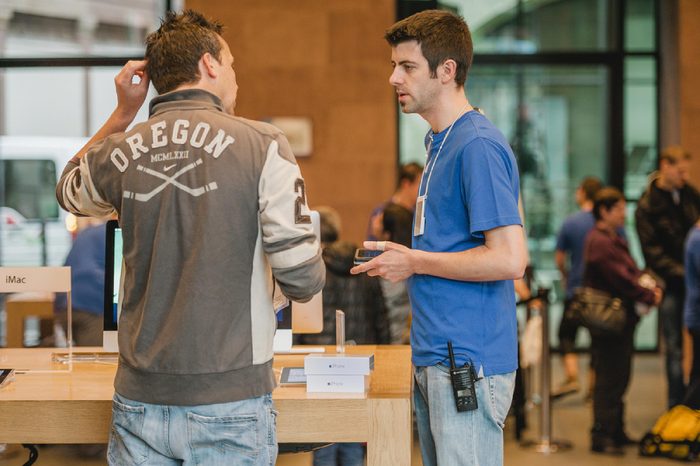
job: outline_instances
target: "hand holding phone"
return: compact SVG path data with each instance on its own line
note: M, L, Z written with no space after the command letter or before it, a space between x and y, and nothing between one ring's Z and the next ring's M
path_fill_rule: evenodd
M378 250L373 250L361 248L357 248L354 258L354 264L357 265L367 262L377 257L385 251Z

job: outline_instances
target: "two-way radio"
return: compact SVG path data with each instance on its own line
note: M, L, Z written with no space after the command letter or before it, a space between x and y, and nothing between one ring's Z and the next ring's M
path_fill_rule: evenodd
M475 383L476 381L476 376L473 364L467 363L463 366L457 369L451 341L448 341L448 348L450 364L450 374L455 400L457 411L460 412L469 411L478 409Z

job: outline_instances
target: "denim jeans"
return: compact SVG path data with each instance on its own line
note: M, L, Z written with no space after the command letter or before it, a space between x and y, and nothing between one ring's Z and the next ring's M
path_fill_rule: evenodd
M364 466L364 448L362 443L336 443L313 452L313 466Z
M273 466L277 458L276 417L270 394L256 398L235 402L194 406L157 405L133 401L116 394L113 399L112 424L108 449L108 464L116 466L147 465L151 466L170 465L204 465Z
M414 367L414 402L423 466L501 466L503 462L503 429L505 420L511 404L515 378L515 372L485 377L476 382L478 409L473 411L457 412L448 367L442 364L434 366Z
M668 407L670 408L682 402L685 394L685 387L683 379L682 359L683 355L682 347L683 341L682 331L683 325L683 314L684 296L682 292L667 290L659 308L659 318L665 343L666 371L668 386Z

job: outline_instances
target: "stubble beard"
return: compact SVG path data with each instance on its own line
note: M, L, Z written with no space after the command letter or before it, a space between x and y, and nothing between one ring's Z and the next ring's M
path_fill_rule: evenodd
M405 103L401 104L400 103L403 113L410 114L421 114L422 110L423 110L423 106L419 100L415 99L413 95L410 95L410 99L408 99Z

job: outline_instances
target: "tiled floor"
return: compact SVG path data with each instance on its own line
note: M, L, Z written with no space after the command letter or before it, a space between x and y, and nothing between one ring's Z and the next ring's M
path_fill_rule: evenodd
M590 453L588 437L591 421L591 406L585 402L583 392L558 401L553 406L553 439L565 439L573 443L573 448L567 452L545 455L522 448L514 439L511 420L506 432L505 455L505 465L530 466L658 466L678 464L669 460L647 459L638 456L635 448L629 448L624 457L609 457ZM664 411L665 381L661 357L657 355L638 355L635 359L632 384L627 396L627 426L630 436L639 437L648 430L658 416ZM107 464L101 459L81 459L75 455L75 449L62 446L41 448L37 466L72 465L93 466ZM294 455L281 455L277 463L280 466L311 466L310 454L296 454ZM538 436L537 422L538 410L534 407L528 414L529 429L525 434L525 438L534 439ZM21 465L25 462L27 457L24 451L21 455L7 460L0 460L0 466ZM422 466L418 446L414 445L413 466ZM553 380L558 381L559 363L555 356L553 363ZM581 365L584 370L586 361L582 358Z

